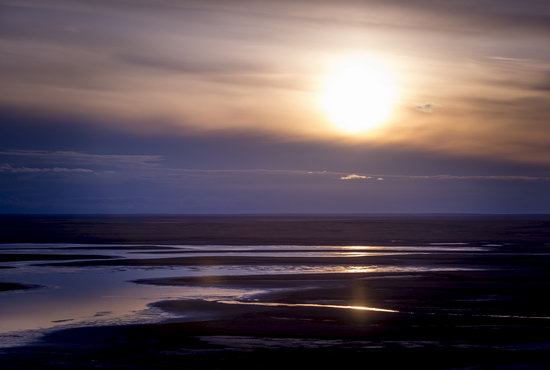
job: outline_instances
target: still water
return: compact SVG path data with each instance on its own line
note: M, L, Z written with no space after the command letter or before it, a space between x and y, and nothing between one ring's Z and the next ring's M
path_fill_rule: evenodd
M272 274L343 273L447 271L465 269L457 267L365 265L361 264L317 264L289 265L282 264L264 265L224 265L149 267L62 267L43 266L38 257L36 261L1 263L15 268L0 270L0 281L14 282L41 286L35 289L12 291L0 293L0 346L4 347L22 344L50 330L75 326L157 322L170 318L170 314L148 306L152 303L163 300L180 299L203 299L223 301L238 301L262 292L258 290L184 286L159 286L136 284L132 280L170 277ZM148 249L117 245L45 244L0 244L0 253L19 254L52 254L75 255L75 262L78 254L95 254L121 258L157 258L211 256L217 254L225 256L302 257L365 257L379 255L398 255L455 252L472 253L487 252L488 248L463 245L395 246L175 246L152 246ZM194 319L179 316L178 319Z

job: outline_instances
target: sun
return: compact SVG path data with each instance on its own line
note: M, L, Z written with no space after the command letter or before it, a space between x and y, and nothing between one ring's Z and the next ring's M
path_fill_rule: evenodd
M321 109L325 112L327 117L339 131L349 134L359 134L369 132L379 127L389 119L394 108L397 98L397 92L395 74L388 65L369 57L363 56L356 56L343 59L333 64L322 82L320 98Z

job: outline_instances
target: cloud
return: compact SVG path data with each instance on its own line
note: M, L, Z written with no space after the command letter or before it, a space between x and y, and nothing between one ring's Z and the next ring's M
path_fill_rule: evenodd
M90 169L82 168L69 168L59 167L45 168L23 167L15 167L9 164L0 164L0 172L15 173L94 173L95 171Z
M353 173L351 174L350 174L343 176L340 177L341 180L366 180L371 179L371 177L363 175L360 175Z
M548 181L550 177L539 176L509 175L455 175L451 174L417 175L399 175L380 173L347 172L336 170L330 170L258 168L189 168L164 165L164 156L156 155L150 155L130 154L126 155L100 154L72 151L16 150L0 150L0 160L5 163L0 166L0 172L19 173L80 173L119 174L116 176L146 179L153 182L177 182L185 179L212 178L240 179L248 181L255 178L262 178L267 179L275 177L288 178L310 177L312 181L322 181L323 178L330 179L336 178L345 181L400 181L413 180L436 181Z
M97 154L74 151L57 151L35 150L0 150L0 156L8 157L23 158L32 161L55 163L74 163L94 165L106 165L114 167L121 166L130 166L147 167L158 166L160 162L164 159L162 156L154 155L136 155L126 154L122 155L114 154Z
M380 181L389 180L393 181L414 180L437 181L505 181L509 182L518 181L522 182L539 181L550 181L550 177L540 176L501 175L488 175L484 176L468 175L446 175L448 174L437 175L362 175L354 174L340 175L338 179L345 180L373 180ZM329 174L338 174L337 172Z
M446 180L453 181L451 180L468 181L479 181L477 180L486 181L549 181L550 177L538 176L529 176L507 175L500 175L472 176L444 175L431 175L425 176L418 175L414 176L392 176L395 178L401 178L421 180Z
M220 61L212 60L205 61L195 58L195 61L188 56L175 57L166 56L162 57L157 55L153 56L149 55L131 54L120 54L118 59L128 64L143 67L161 70L167 72L173 72L185 74L210 75L225 75L246 74L262 72L266 72L266 70L261 68L258 64L230 62L224 63Z
M540 80L532 84L532 89L538 91L545 93L546 93L550 92L550 71L545 71L545 72L540 79Z
M432 113L435 107L439 107L440 105L435 103L429 102L431 103L420 103L415 105L415 109L424 113Z

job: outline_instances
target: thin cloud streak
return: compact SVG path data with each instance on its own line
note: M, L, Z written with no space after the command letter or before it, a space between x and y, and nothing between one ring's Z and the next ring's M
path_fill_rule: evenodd
M0 172L15 173L95 173L95 171L90 169L82 168L65 168L61 167L45 168L20 167L15 167L9 164L0 164Z
M155 155L107 154L96 154L74 151L58 151L36 150L0 150L0 156L11 157L21 157L50 162L76 162L84 164L100 164L114 166L120 165L135 166L157 166L163 160L162 156Z
M0 150L0 158L21 157L26 159L28 165L16 166L7 163L0 165L0 172L21 173L45 173L49 172L60 173L95 173L114 174L119 171L119 175L145 176L148 178L161 180L167 178L191 176L215 176L222 175L238 178L244 176L260 177L267 176L292 176L317 177L349 181L413 180L470 181L550 181L550 177L542 176L496 175L458 175L446 174L424 175L402 175L375 173L371 174L359 173L352 173L330 170L284 169L251 168L247 169L229 168L186 168L168 167L162 164L165 158L159 155L128 155L98 154L70 151L22 150ZM36 167L35 163L45 161L56 162L64 161L78 166L93 165L101 165L104 170L98 171L93 169L78 167L74 168L62 167Z

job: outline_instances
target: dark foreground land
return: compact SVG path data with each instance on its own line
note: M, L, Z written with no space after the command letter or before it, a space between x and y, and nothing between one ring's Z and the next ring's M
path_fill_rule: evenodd
M77 328L58 331L29 346L4 350L0 355L1 369L323 369L358 367L364 368L475 369L550 369L550 258L550 217L491 218L478 216L440 219L434 216L411 218L301 218L285 219L173 218L156 220L160 231L156 233L152 219L141 219L132 235L131 219L123 218L118 221L87 218L69 221L33 219L27 224L19 218L12 222L11 230L22 230L38 240L42 229L50 242L86 241L103 242L199 244L363 244L368 243L421 245L428 242L467 242L471 246L491 246L482 251L459 251L354 257L313 257L225 256L189 257L134 259L110 259L75 262L55 262L62 266L123 266L127 268L169 265L173 266L274 264L279 265L369 265L387 267L438 267L431 270L297 274L183 277L139 280L136 284L263 289L266 293L238 301L178 300L158 302L154 306L181 318L157 324ZM28 242L30 238L10 230L3 238Z

